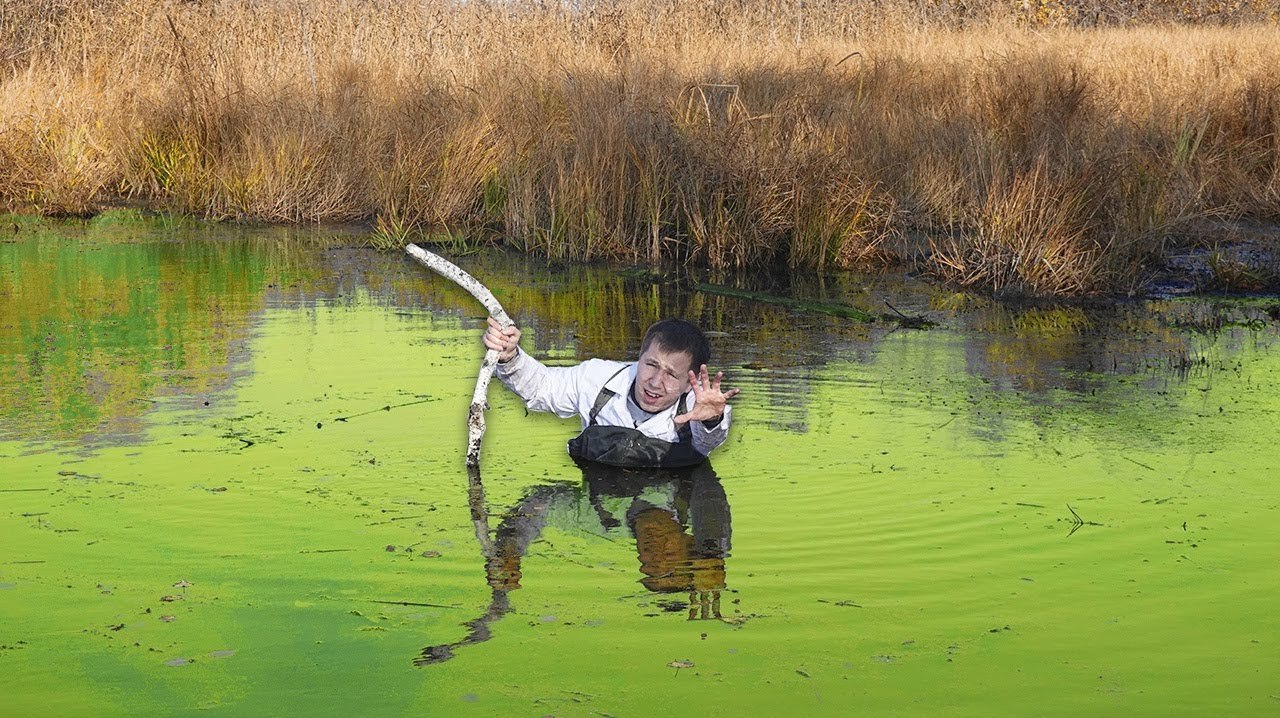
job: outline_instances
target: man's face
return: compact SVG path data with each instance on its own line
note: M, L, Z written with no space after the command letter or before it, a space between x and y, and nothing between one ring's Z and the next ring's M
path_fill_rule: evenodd
M691 368L692 358L688 351L670 352L662 348L657 342L653 342L639 357L633 395L635 402L645 411L654 413L667 409L676 403L680 396L690 390L688 375Z

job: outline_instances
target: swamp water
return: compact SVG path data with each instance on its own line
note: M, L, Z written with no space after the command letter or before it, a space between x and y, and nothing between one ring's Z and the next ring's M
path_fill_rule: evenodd
M810 279L776 291L884 312L884 301L941 323L927 332L872 325L627 278L604 268L560 267L492 252L452 257L490 286L525 330L527 349L553 363L633 353L645 325L664 314L684 314L714 333L715 361L740 388L731 438L705 469L671 476L585 475L563 452L577 424L531 414L494 382L480 498L463 472L464 420L481 354L482 311L469 296L404 258L274 229L239 231L106 220L86 224L18 223L0 250L0 715L825 715L1255 715L1280 713L1278 417L1280 354L1270 301L1154 301L1107 308L1012 308L890 278Z

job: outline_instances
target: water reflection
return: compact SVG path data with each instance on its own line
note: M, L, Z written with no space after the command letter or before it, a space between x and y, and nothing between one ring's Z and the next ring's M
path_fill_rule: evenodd
M711 332L715 361L744 391L756 420L774 429L803 433L822 418L810 415L811 396L833 378L826 368L831 362L918 375L917 384L971 409L991 397L1016 394L1025 407L1061 404L1060 392L1091 398L1124 377L1139 375L1114 402L1131 403L1134 389L1157 397L1215 362L1229 361L1242 345L1273 342L1280 306L1275 300L1218 301L1204 299L1093 304L1017 306L945 291L900 276L812 275L705 277L625 273L613 267L557 263L496 250L457 257L466 268L487 283L525 330L529 350L545 359L577 362L593 356L627 357L650 322L665 316L685 316ZM424 314L457 318L479 335L480 310L471 297L451 283L427 274L404 256L351 246L351 236L313 233L137 222L126 226L96 227L48 223L0 244L0 436L29 441L126 443L138 440L156 400L199 402L227 389L247 367L248 340L266 310L361 304L385 307L415 322ZM694 278L811 302L837 303L879 314L888 303L908 314L924 314L944 325L926 333L803 313L752 301L698 292ZM879 384L880 377L848 372L844 380ZM938 387L937 377L947 377L952 386Z
M16 240L0 244L0 438L97 444L130 443L142 436L143 418L161 397L196 404L225 389L248 368L247 340L261 312L276 303L333 295L341 291L332 279L343 272L326 267L326 249L335 239L327 234L302 238L267 230L223 229L216 232L189 226L137 220L127 223L43 223L26 226Z
M119 439L137 434L149 401L164 394L206 394L226 385L236 372L234 359L260 301L261 288L268 283L259 256L243 247L237 250L210 243L201 248L178 248L171 245L85 247L70 241L7 246L0 259L4 274L0 296L0 422L34 438L79 438L91 435ZM209 271L209 266L225 263L236 269Z
M492 531L480 471L470 470L468 499L475 531L485 562L485 577L492 592L489 604L481 615L464 623L468 634L457 642L426 647L414 661L419 667L451 659L458 648L491 639L490 625L511 611L510 593L521 588L521 563L530 545L549 527L595 535L611 541L622 535L634 541L639 567L639 583L656 594L677 594L688 599L660 602L665 609L686 612L687 620L721 620L721 593L726 587L726 562L731 546L730 509L723 486L709 462L683 469L624 469L581 461L582 484L537 485L501 516L498 527Z

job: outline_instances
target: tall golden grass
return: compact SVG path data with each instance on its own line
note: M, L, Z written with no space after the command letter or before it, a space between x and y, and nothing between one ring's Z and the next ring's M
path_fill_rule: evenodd
M370 221L389 244L439 226L556 257L699 261L715 268L852 266L861 262L905 260L955 283L1013 292L1083 294L1130 289L1142 266L1190 219L1212 216L1275 220L1280 214L1280 45L1275 0L1187 0L1183 2L888 0L878 4L812 0L540 2L533 0L333 0L322 4L293 0L27 0L0 5L0 202L12 209L76 215L119 201L214 217L289 222Z

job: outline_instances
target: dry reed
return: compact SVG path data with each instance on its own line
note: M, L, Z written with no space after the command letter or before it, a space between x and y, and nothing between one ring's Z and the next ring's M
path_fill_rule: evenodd
M213 217L289 222L369 220L388 244L439 226L557 257L695 261L722 268L787 264L818 269L900 258L960 284L1014 292L1080 294L1131 289L1142 268L1188 218L1214 216L1275 220L1280 214L1280 40L1275 0L1188 0L1178 3L888 1L883 3L644 0L563 5L520 0L339 0L321 5L294 0L27 0L0 5L0 202L11 209L76 215L119 201Z

